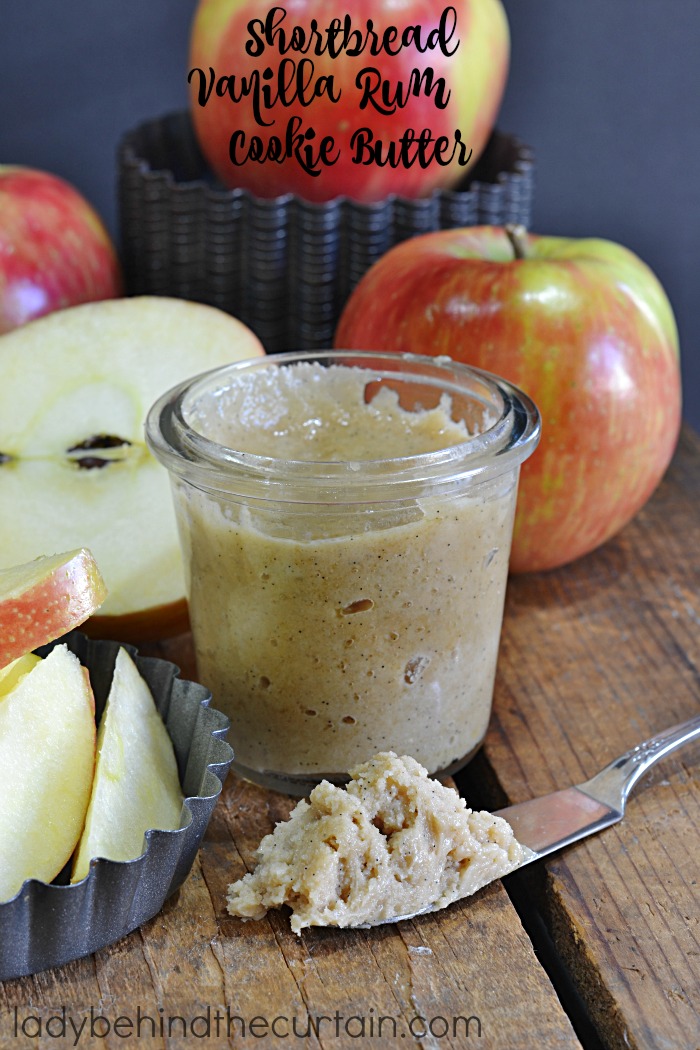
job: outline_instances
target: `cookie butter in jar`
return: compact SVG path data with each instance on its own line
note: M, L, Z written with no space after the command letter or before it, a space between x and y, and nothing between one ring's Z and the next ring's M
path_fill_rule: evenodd
M540 421L532 401L505 381L444 358L334 351L286 354L237 363L193 379L164 395L148 414L147 437L152 451L170 470L188 582L189 606L200 678L230 718L235 769L243 776L287 793L306 794L320 779L345 780L348 770L382 750L411 755L432 773L456 771L475 751L484 737L490 715L520 464L536 448Z

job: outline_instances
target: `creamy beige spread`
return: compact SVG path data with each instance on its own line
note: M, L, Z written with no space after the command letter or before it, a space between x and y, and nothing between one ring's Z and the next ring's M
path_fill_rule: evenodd
M436 407L410 412L401 407L397 393L385 385L375 392L367 384L370 373L362 369L300 363L293 366L241 377L241 382L219 393L215 399L201 404L189 421L194 427L219 444L256 455L303 461L358 461L409 456L442 449L463 441L470 436L463 422L451 419L449 399L444 396Z
M177 491L199 675L230 719L238 771L255 775L270 771L304 779L338 778L376 752L390 749L414 755L432 773L453 767L481 743L489 719L505 591L515 500L515 481L510 471L475 493L436 498L430 492L408 503L346 507L329 501L310 506L218 497L187 485ZM369 400L363 369L298 365L257 377L254 386L227 390L199 409L193 423L204 435L232 448L289 459L358 461L433 451L466 440L465 424L453 421L446 401L426 410L406 411L390 389Z
M382 752L350 772L352 779L345 789L324 781L312 791L308 801L299 802L287 822L281 823L259 844L256 869L228 888L228 911L246 919L261 919L268 909L286 904L292 909L291 928L298 934L303 927L372 925L425 910L438 910L518 868L532 853L517 842L507 821L487 812L472 812L456 791L429 778L425 769L412 758Z

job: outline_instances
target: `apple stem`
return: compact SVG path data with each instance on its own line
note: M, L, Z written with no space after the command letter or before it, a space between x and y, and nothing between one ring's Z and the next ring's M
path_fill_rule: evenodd
M512 246L514 254L514 258L519 260L527 258L528 254L527 234L527 230L525 226L520 224L510 224L505 227L505 231Z

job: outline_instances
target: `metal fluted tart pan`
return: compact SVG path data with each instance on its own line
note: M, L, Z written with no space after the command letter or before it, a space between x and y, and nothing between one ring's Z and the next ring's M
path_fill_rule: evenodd
M225 715L209 706L212 694L201 685L180 679L178 667L166 660L139 656L133 646L125 646L149 686L173 742L184 798L179 830L146 832L146 851L137 859L123 863L101 859L92 862L90 873L79 883L69 885L69 865L50 885L29 879L10 902L0 904L0 980L6 980L63 964L96 951L123 937L158 913L167 899L178 889L190 871L234 754L225 740L229 722ZM44 656L57 644L66 643L89 671L95 698L96 718L99 722L110 686L119 643L91 640L75 632L37 651Z

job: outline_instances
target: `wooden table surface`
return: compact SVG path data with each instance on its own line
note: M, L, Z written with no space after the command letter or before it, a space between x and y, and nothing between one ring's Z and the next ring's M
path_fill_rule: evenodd
M297 939L282 912L246 925L225 914L226 885L247 870L259 838L290 811L290 801L229 777L191 876L156 918L117 944L59 969L0 984L0 1046L192 1047L252 1046L482 1048L545 1050L600 1047L696 1050L700 1047L700 749L692 746L670 757L644 777L631 796L625 821L436 915L369 931L309 930ZM472 805L499 807L582 781L628 747L700 710L700 439L686 429L671 469L651 502L622 534L592 555L556 572L510 580L492 724L483 750L458 781ZM192 673L190 640L183 638L156 648Z

